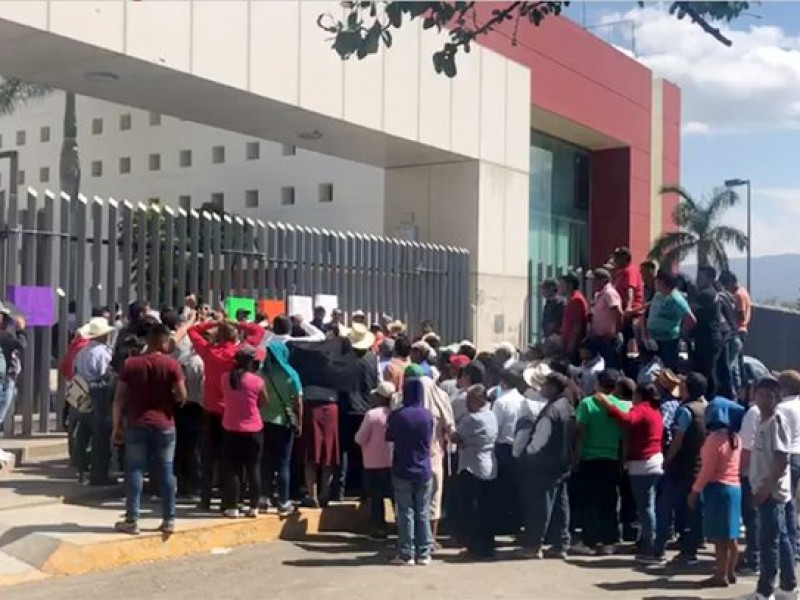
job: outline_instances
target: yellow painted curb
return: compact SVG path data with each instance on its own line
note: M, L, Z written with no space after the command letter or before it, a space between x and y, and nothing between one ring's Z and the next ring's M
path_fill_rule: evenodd
M29 572L5 575L0 575L0 587L16 585L33 582L49 578L51 575L35 570Z

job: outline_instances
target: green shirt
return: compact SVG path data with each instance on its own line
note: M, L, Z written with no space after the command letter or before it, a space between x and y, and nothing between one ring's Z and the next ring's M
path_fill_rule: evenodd
M647 329L650 336L657 341L669 341L676 340L680 337L682 321L691 310L683 294L677 290L673 290L669 295L665 296L658 292L653 297L647 318Z
M605 409L599 406L592 397L586 397L579 404L576 413L576 422L584 427L585 431L583 438L580 460L604 459L616 460L620 458L620 451L622 436L622 431L619 425L610 417ZM631 404L611 395L607 398L623 412L629 412Z

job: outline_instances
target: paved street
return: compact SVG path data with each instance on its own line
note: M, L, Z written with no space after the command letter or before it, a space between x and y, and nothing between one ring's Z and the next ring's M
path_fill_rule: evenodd
M652 569L648 572L634 570L631 556L571 559L569 564L557 561L514 561L512 548L501 548L501 561L484 564L468 564L457 562L454 551L446 551L429 567L390 567L384 564L389 547L344 534L315 535L314 541L296 543L276 542L233 549L219 549L217 553L68 578L57 578L1 590L3 600L52 600L56 599L107 600L131 600L158 597L181 600L269 597L273 599L356 600L386 600L428 597L443 599L599 598L636 599L732 599L754 590L754 580L745 580L726 590L697 590L694 582L706 575L668 573L662 569ZM704 567L711 566L706 555Z

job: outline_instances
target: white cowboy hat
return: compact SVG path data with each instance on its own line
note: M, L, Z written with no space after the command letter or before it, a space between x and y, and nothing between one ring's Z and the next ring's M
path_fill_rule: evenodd
M551 372L550 366L543 362L540 362L527 368L523 371L523 378L528 386L535 391L541 391L543 385L547 377Z
M371 348L375 341L375 335L369 330L367 326L359 323L354 323L347 335L353 348L357 350L367 350Z
M388 399L391 399L396 395L396 390L395 386L392 382L386 381L381 381L375 389L371 393L377 396Z
M85 339L95 339L109 335L115 329L105 317L94 317L89 322L78 329L78 333Z

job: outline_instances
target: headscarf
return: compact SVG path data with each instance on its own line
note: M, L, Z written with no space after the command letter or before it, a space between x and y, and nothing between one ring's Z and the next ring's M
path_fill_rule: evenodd
M739 404L721 396L717 396L707 404L705 415L705 423L707 431L714 431L725 428L732 432L738 432L741 427L743 417L745 413L745 409Z
M275 387L281 386L278 391L286 393L293 392L289 395L295 396L302 393L302 384L299 376L297 372L289 363L289 349L285 341L281 339L274 338L269 341L266 348L267 354L267 359L264 363L264 371L271 385ZM288 390L280 389L287 386L291 386L293 390Z
M403 407L418 407L422 406L423 400L423 387L422 380L418 378L407 378L403 385L403 392L402 397Z
M425 374L423 369L419 364L413 363L407 366L404 372L404 378L422 378Z

